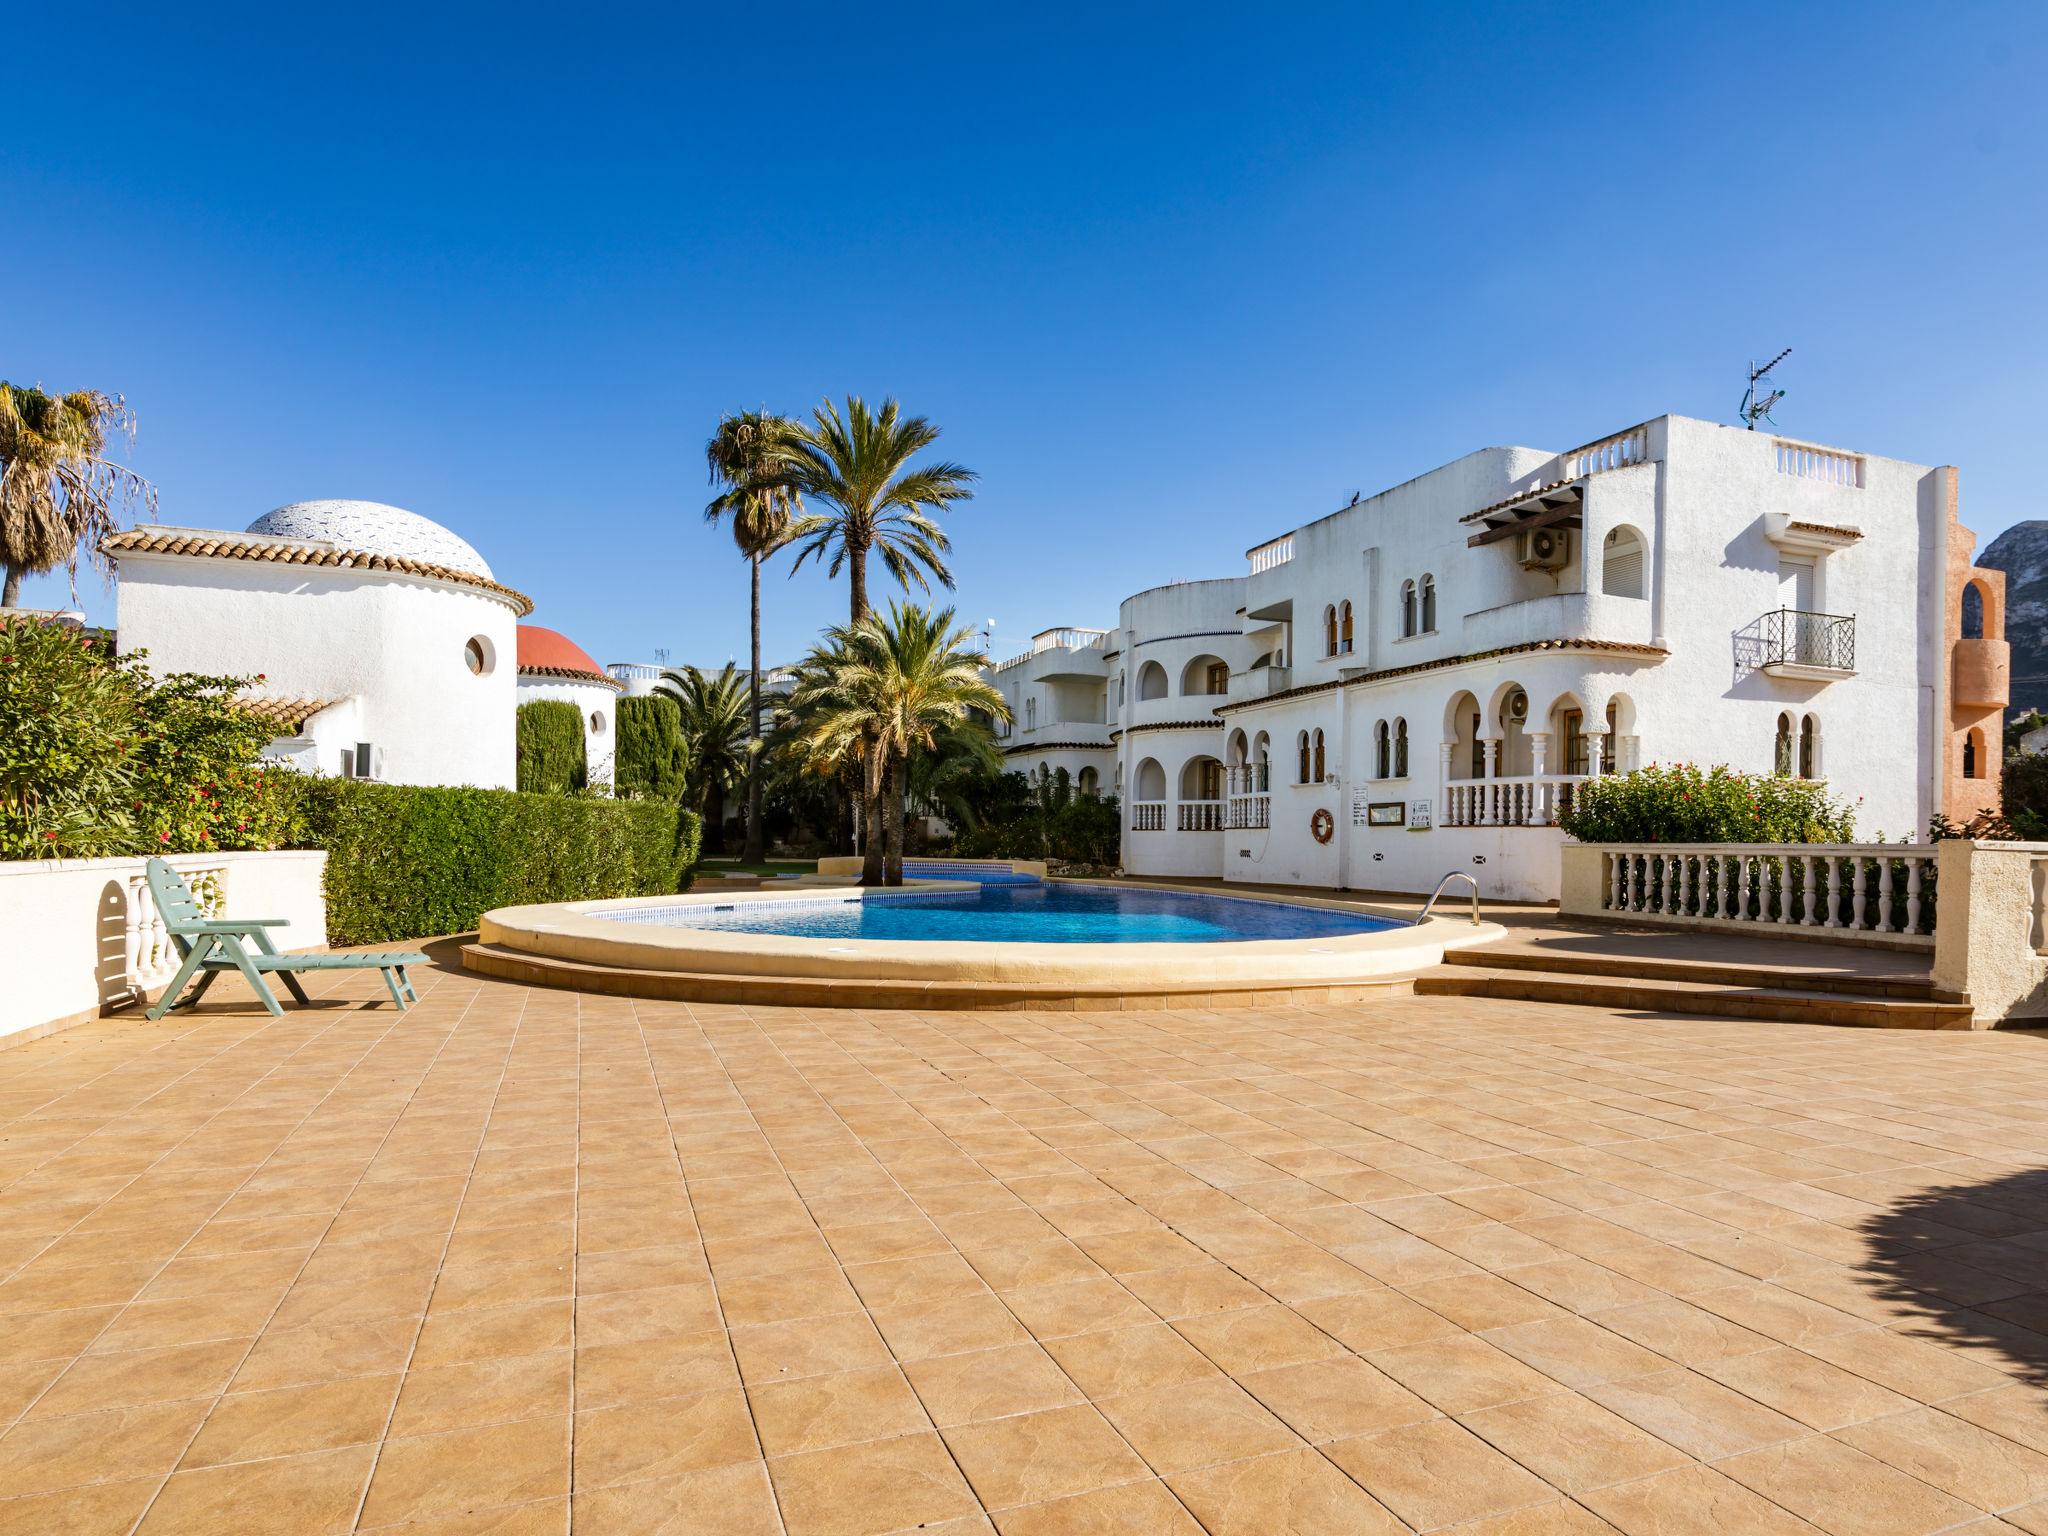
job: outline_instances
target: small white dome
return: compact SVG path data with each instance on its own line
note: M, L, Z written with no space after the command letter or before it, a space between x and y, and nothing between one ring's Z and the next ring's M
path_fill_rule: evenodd
M432 520L401 508L361 500L316 500L293 503L265 514L249 525L246 532L288 538L324 540L348 548L448 567L491 580L493 572L478 552L462 538Z

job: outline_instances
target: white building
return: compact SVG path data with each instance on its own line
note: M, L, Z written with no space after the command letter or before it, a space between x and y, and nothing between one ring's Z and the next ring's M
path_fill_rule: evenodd
M1451 870L1472 874L1488 896L1544 900L1558 895L1557 810L1587 777L1663 760L1825 778L1834 797L1857 803L1859 836L1920 836L1937 810L1960 822L1997 802L1997 766L2006 681L2002 574L1971 566L1974 537L1955 522L1956 473L1668 415L1565 455L1528 448L1487 448L1253 548L1245 575L1150 589L1124 601L1116 628L1096 643L1048 643L993 670L1018 716L1006 750L1032 767L1095 766L1125 803L1123 863L1130 872L1402 891L1427 891ZM1103 746L1078 727L1100 694Z
M1025 772L1034 782L1066 768L1071 785L1084 791L1111 792L1116 754L1108 714L1106 647L1112 631L1060 627L1034 636L1032 650L985 669L988 681L1002 692L1014 718L995 726L997 737L1009 770Z
M539 699L572 703L583 719L588 784L613 783L616 729L615 702L626 686L598 666L579 646L558 632L538 626L520 625L517 629L517 704L522 705Z
M262 677L252 701L285 729L271 754L329 775L369 776L400 783L512 788L515 774L515 627L534 607L528 598L497 583L481 555L451 531L408 511L358 500L296 503L267 514L242 533L151 525L116 534L104 546L118 566L117 643L122 654L147 649L152 671Z

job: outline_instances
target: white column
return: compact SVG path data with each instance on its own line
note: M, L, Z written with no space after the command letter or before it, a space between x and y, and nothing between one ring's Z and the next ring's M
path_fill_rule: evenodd
M1587 736L1588 772L1590 776L1597 778L1603 770L1604 736L1598 733Z

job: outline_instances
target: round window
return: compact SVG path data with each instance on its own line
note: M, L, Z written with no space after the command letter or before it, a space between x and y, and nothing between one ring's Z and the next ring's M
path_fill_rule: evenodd
M593 711L589 718L590 729L594 735L602 735L606 729L606 718L602 711Z
M491 669L492 652L488 641L480 635L469 639L465 644L464 653L465 664L471 673L477 675L486 675Z

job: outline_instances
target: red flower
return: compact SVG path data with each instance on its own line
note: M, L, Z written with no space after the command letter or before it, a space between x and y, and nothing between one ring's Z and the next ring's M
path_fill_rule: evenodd
M168 843L171 839L169 832L164 832L159 834L161 842Z
M53 832L46 832L44 835L45 840L52 841L56 840L57 834Z

